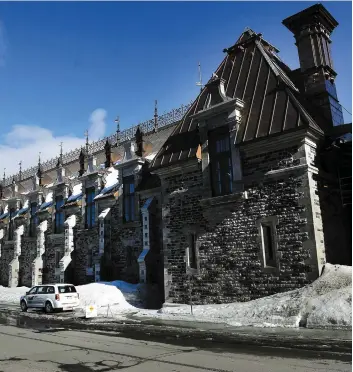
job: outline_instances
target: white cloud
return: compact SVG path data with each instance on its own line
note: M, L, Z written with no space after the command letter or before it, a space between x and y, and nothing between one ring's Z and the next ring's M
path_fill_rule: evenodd
M7 45L5 31L5 27L2 21L0 19L0 66L2 66L5 64L5 60Z
M9 132L3 136L3 144L0 144L0 174L2 179L3 168L6 168L6 176L17 174L19 170L19 162L22 161L22 170L24 170L37 165L40 151L42 162L58 156L60 151L60 143L63 142L63 153L68 152L84 145L85 141L83 137L78 137L70 135L64 136L54 136L51 130L39 126L21 125L14 125ZM105 123L106 111L102 109L98 109L93 111L89 118L90 124L89 133L90 142L104 136L105 134Z
M91 113L89 121L91 122L91 125L88 132L89 132L89 138L92 140L97 140L103 137L104 137L106 125L105 123L105 119L107 115L106 111L104 109L98 108Z

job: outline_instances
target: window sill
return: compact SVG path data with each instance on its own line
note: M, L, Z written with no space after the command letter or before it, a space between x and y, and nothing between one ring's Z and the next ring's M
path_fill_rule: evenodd
M218 205L222 205L234 202L240 199L246 199L246 193L244 192L237 192L235 193L229 194L221 196L214 197L201 199L200 201L201 205L205 207Z

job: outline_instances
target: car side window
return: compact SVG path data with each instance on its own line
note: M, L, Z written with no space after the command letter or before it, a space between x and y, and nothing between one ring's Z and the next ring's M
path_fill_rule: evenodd
M48 287L47 289L47 293L53 294L54 292L55 294L55 290L54 287Z
M38 287L33 287L35 288L32 288L29 292L30 295L36 294L38 289Z
M43 294L47 292L47 287L38 287L37 295L38 294Z

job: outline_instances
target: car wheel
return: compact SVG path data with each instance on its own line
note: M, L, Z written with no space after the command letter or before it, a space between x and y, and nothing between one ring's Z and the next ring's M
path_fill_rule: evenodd
M53 307L52 305L48 300L45 305L45 312L48 313L52 313L53 311Z
M21 301L20 307L21 305L21 310L24 312L26 312L28 308L26 303L23 299L23 301Z

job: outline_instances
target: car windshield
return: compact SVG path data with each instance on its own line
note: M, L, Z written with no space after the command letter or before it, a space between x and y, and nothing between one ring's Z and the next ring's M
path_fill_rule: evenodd
M70 286L69 285L65 286L60 286L58 287L59 293L76 293L76 288L74 286Z

